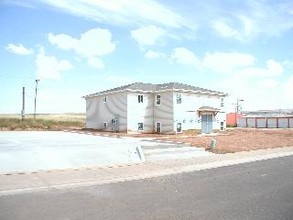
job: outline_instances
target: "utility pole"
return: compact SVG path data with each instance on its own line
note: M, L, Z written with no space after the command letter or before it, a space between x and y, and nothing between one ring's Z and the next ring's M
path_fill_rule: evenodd
M235 109L235 126L237 127L238 126L237 122L237 118L240 107L240 102L245 101L242 99L238 99L238 97L236 102Z
M34 107L34 121L36 118L36 114L37 100L38 85L38 82L41 80L37 79L35 81L36 85L35 88L35 92Z
M23 87L22 90L22 109L21 113L22 117L22 121L24 121L25 115L25 87Z

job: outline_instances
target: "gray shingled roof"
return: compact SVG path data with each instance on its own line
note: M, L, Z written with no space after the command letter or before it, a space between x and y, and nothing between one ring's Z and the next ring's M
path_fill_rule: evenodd
M227 96L227 94L222 92L215 91L202 88L176 82L165 83L161 84L155 84L147 83L137 82L135 83L129 84L124 86L118 87L111 89L91 94L85 96L85 98L90 97L109 94L110 93L126 91L145 92L161 92L170 90L181 91L189 91L199 93L205 93L218 95L223 96Z

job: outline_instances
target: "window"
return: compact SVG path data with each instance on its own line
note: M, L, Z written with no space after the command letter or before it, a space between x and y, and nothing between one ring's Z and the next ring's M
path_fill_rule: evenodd
M181 94L176 94L176 102L177 104L181 104L182 103L182 99Z
M220 130L223 131L224 129L224 122L220 122Z
M143 95L138 95L138 103L143 103Z
M161 123L157 122L159 123L156 123L156 133L161 133Z
M156 105L160 105L161 101L161 95L159 94L157 95L156 96Z
M144 124L142 123L138 123L138 131L143 131L144 129Z
M107 101L107 97L103 97L103 103L106 103Z
M107 122L103 122L103 128L106 129L107 127Z
M176 129L177 133L181 133L182 131L182 124L181 123L177 123Z
M224 98L221 98L221 100L220 107L224 107Z

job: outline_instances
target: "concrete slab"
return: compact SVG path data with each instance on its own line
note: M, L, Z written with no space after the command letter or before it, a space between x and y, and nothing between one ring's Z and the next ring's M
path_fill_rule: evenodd
M78 167L84 167L96 165L138 163L144 161L144 158L141 152L139 142L128 138L118 138L102 137L83 134L79 134L67 132L49 131L36 131L32 132L24 131L11 131L7 132L0 132L0 159L1 163L0 168L0 173L37 171L41 170L60 169L64 169Z
M152 138L141 138L121 137L97 136L90 133L63 132L57 131L2 131L0 134L0 173L25 172L30 172L44 170L78 168L96 166L104 166L116 164L129 164L138 163L146 161L152 161L172 159L182 159L186 158L207 156L211 154L203 150L182 144L170 143L172 142L165 143L157 141Z

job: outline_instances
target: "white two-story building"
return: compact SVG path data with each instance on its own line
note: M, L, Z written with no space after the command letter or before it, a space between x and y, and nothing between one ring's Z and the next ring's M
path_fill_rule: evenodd
M211 133L217 130L224 130L226 126L224 106L224 99L227 95L226 93L214 91L184 84L171 82L173 83L156 84L144 83L135 83L84 96L86 103L86 128L120 132L157 133L162 133L166 134L179 133L190 130L199 131L202 133Z

